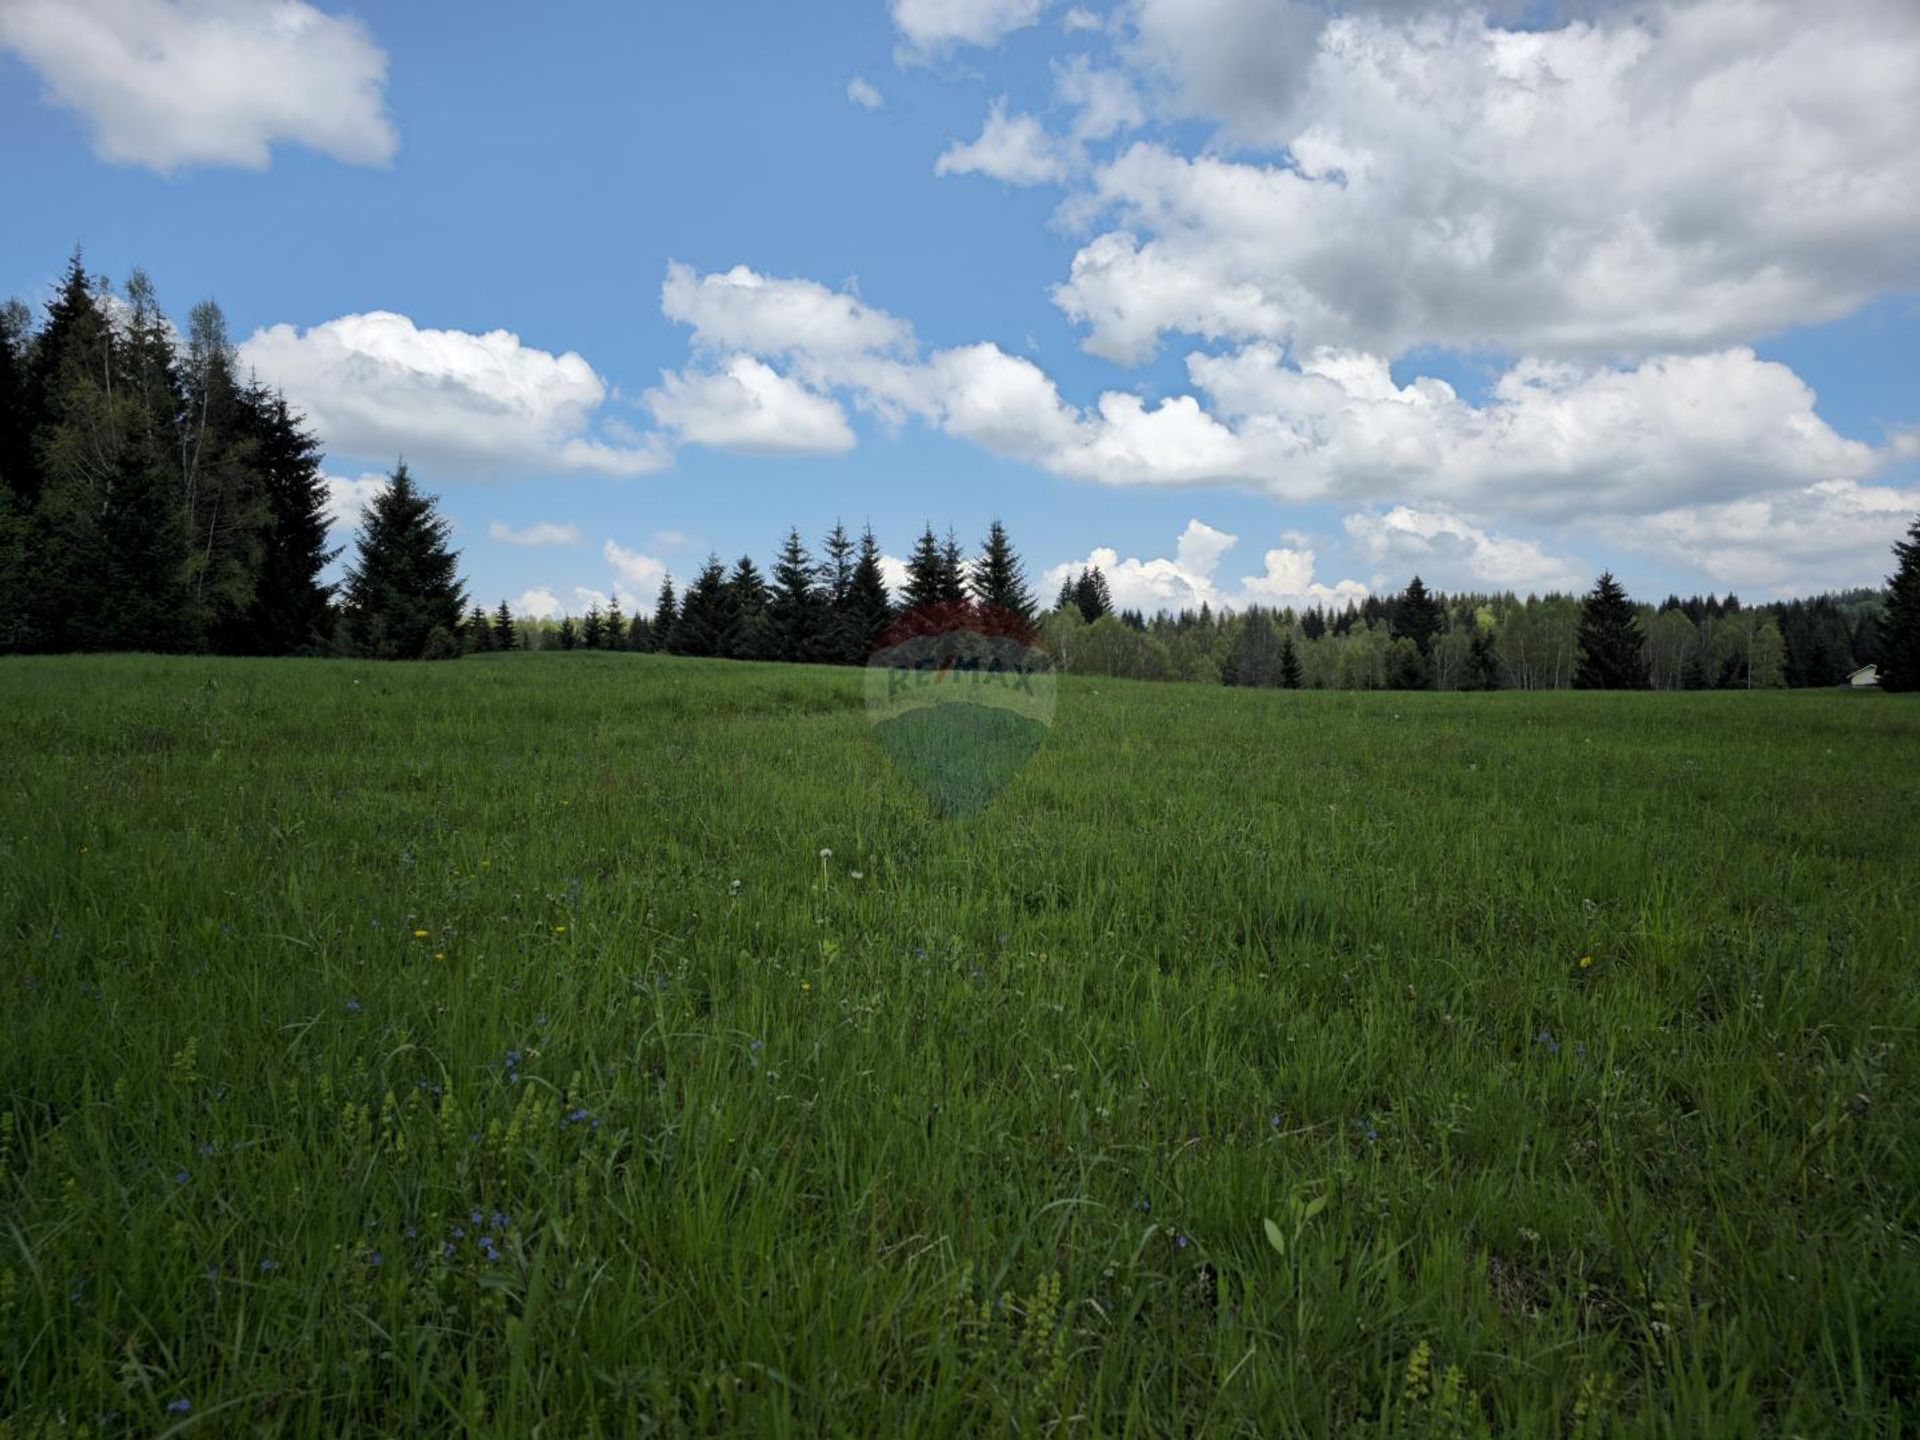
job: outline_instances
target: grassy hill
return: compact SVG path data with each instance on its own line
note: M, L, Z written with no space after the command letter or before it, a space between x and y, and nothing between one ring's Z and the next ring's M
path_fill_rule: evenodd
M440 666L113 658L0 664L0 1432L347 1434L710 1434L1889 1434L1920 1401L1920 707L1880 694L1267 693L1066 679L1051 734L987 809L942 820L871 734L855 672L582 654L485 657Z

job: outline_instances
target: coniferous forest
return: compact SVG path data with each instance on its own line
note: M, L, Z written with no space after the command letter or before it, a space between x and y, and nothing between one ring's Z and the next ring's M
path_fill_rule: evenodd
M195 304L183 334L166 316L150 279L137 270L121 288L88 273L77 250L43 314L11 300L0 319L0 651L124 651L432 659L519 648L655 651L687 656L834 664L863 664L896 615L933 604L988 604L1029 621L1059 667L1073 673L1283 688L1491 690L1584 688L1733 689L1836 686L1862 665L1881 663L1888 688L1901 688L1915 628L1916 538L1899 546L1890 591L1862 590L1754 604L1715 594L1636 604L1608 574L1586 596L1432 591L1415 575L1402 592L1331 606L1144 612L1118 607L1098 567L1073 572L1043 604L1007 531L997 520L974 552L929 523L910 548L902 593L890 593L879 538L835 523L815 554L795 527L767 566L711 555L681 591L669 577L648 607L535 620L467 598L448 521L401 461L348 547L331 538L320 439L284 396L241 373L217 303Z

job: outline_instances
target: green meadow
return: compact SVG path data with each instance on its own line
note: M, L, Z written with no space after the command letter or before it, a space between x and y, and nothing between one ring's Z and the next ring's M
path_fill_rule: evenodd
M991 804L943 819L868 726L858 672L578 653L413 664L136 658L8 660L0 668L0 1435L1692 1436L1913 1434L1920 1395L1920 705L1877 693L1333 693L1063 679L1054 728Z

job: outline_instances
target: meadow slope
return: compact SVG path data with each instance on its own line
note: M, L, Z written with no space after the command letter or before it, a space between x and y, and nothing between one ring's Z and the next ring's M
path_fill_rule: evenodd
M1920 1392L1920 840L1920 703L1845 693L1659 695L1298 693L1066 680L1051 737L988 810L939 820L869 734L855 672L574 653L413 665L111 657L0 663L0 1434L480 1434L1633 1435L1909 1433Z

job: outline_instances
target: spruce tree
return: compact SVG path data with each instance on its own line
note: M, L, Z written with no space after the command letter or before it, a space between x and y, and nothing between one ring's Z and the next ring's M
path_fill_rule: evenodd
M503 598L494 612L492 623L493 632L492 649L504 652L520 648L517 627L507 601Z
M752 660L771 660L777 658L778 644L768 613L770 591L757 565L750 556L742 555L727 580L731 600L731 626L721 653L734 658Z
M590 603L581 628L581 639L583 647L587 649L602 649L605 642L605 621L597 601Z
M1878 622L1879 679L1883 689L1898 692L1920 691L1920 516L1916 516L1906 532L1906 538L1895 543L1896 568L1888 581L1888 600Z
M1098 566L1093 566L1083 572L1076 581L1074 599L1086 623L1091 624L1114 609L1107 580Z
M344 611L350 643L356 653L372 658L413 659L425 657L431 648L450 647L466 604L457 574L458 554L449 546L450 523L436 512L436 498L418 490L403 460L368 508L344 582Z
M823 557L819 577L828 608L837 615L845 605L850 588L857 554L857 547L840 522L836 522L823 543Z
M558 631L558 640L562 651L573 651L580 646L580 633L570 615L564 615Z
M651 624L643 614L635 613L628 623L625 649L635 653L645 653L654 649Z
M910 612L937 605L947 596L948 574L945 553L929 522L923 530L906 562L907 576L906 591L902 599L903 609Z
M1285 689L1297 690L1301 688L1303 676L1302 668L1291 633L1285 636L1282 645L1280 659L1281 684Z
M1078 606L1078 585L1084 570L1078 575L1070 573L1063 578L1060 588L1053 606L1055 612Z
M735 627L731 592L725 567L716 554L710 554L682 601L672 629L669 647L673 654L708 657L725 655Z
M617 597L610 599L604 622L603 639L604 648L618 651L628 648L628 624Z
M1636 608L1610 572L1605 572L1582 602L1578 633L1580 659L1572 682L1577 689L1647 689L1650 683L1650 673L1643 647L1642 629Z
M1035 619L1037 604L1026 579L1023 566L1002 523L996 518L991 524L978 561L970 579L974 597L979 603L1012 614L1029 623Z
M341 552L330 543L327 488L322 471L320 441L281 395L255 385L242 394L241 419L251 450L251 462L264 495L268 517L241 648L253 654L277 655L317 653L324 647L329 630L334 586L321 580L323 571Z
M484 607L476 603L468 614L462 633L462 642L467 653L484 653L493 649L491 624Z
M893 618L893 610L881 563L881 552L870 525L864 530L845 602L838 618L840 657L845 663L864 664L878 647Z
M940 549L940 601L949 605L964 605L968 599L967 568L963 551L951 526Z
M651 628L653 648L662 651L670 651L673 632L679 615L679 608L672 580L670 575L664 576L659 591Z
M773 632L775 658L793 662L814 662L828 658L831 641L829 599L819 586L818 571L795 527L787 535L772 570L767 615Z
M1466 683L1463 688L1481 690L1494 690L1499 688L1499 670L1497 654L1492 632L1487 628L1476 624L1472 634L1467 665Z
M1423 660L1430 657L1433 643L1444 627L1445 615L1440 602L1427 589L1419 576L1415 574L1405 590L1394 602L1391 622L1393 634L1411 639Z

